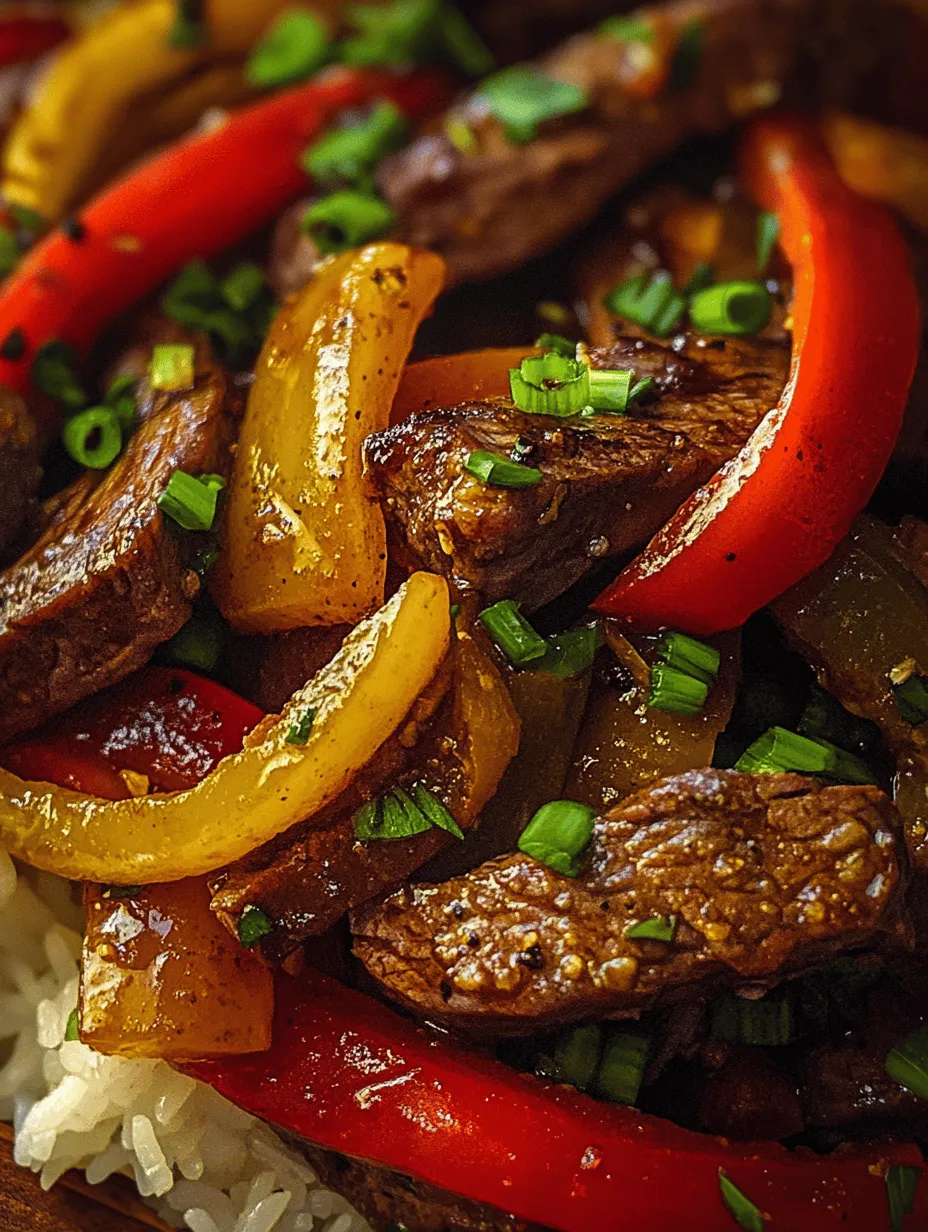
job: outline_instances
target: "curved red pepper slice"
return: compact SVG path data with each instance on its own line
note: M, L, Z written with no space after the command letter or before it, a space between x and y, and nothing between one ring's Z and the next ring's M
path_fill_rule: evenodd
M37 58L68 37L71 32L70 24L49 6L47 12L30 14L24 11L18 13L16 9L25 10L27 6L13 6L13 11L0 15L0 68L29 61Z
M15 359L0 359L0 384L25 392L29 387L29 366L37 348L54 337L86 351L104 326L195 257L208 258L236 244L274 216L310 183L298 163L300 153L339 110L388 96L411 118L427 114L442 102L446 90L436 76L418 73L402 77L382 72L337 69L309 83L235 113L217 130L183 140L139 167L79 211L84 237L76 241L60 230L49 235L31 251L0 291L0 345L15 331L25 346Z
M634 1110L596 1102L564 1087L534 1079L426 1033L381 1004L315 971L306 971L298 980L280 975L276 988L275 1039L272 1052L195 1065L188 1068L243 1108L326 1147L378 1162L537 1223L567 1232L625 1228L632 1232L736 1232L736 1223L721 1204L718 1176L719 1167L768 1218L764 1232L884 1232L890 1227L884 1169L899 1162L921 1166L921 1155L915 1147L895 1146L880 1152L839 1154L828 1158L789 1152L775 1144L737 1144L687 1131ZM910 1228L928 1227L928 1185L919 1185Z
M899 228L886 208L857 195L841 181L812 127L788 116L759 119L747 132L742 151L742 179L760 204L780 216L780 243L794 269L792 372L778 407L767 415L738 456L696 493L593 605L597 611L647 627L671 626L702 635L734 627L826 560L874 491L900 429L920 344L919 310L908 250Z

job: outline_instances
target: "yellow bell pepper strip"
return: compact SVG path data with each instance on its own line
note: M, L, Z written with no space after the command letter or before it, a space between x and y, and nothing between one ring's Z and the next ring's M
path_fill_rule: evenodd
M339 70L238 112L219 129L178 143L103 193L81 212L79 238L60 231L49 235L32 250L0 292L0 342L16 337L15 359L0 359L0 383L26 393L30 389L29 367L38 347L57 337L85 353L103 326L194 258L207 258L234 245L277 213L306 186L297 161L302 150L340 110L388 96L410 117L425 115L440 104L445 90L434 76L419 73L403 77L377 71Z
M37 93L10 133L0 188L7 203L30 208L54 223L79 201L97 163L126 122L126 113L137 102L183 83L190 72L200 66L230 58L242 61L274 18L288 6L287 0L208 0L204 10L207 35L202 46L177 48L169 38L177 13L176 0L145 0L118 6L59 52Z
M387 604L350 634L333 660L293 696L279 716L269 718L251 733L243 750L226 757L196 787L113 802L21 778L0 768L0 842L14 856L44 870L72 879L127 885L142 885L204 874L241 857L330 803L400 725L441 664L451 641L447 582L435 575L416 572Z
M382 603L386 563L385 523L379 505L366 494L362 472L363 438L387 427L394 395L418 325L442 289L446 264L439 255L386 241L342 254L330 262L278 315L266 339L244 417L227 495L224 549L212 576L214 594L225 618L241 631L263 633L313 625L354 623Z

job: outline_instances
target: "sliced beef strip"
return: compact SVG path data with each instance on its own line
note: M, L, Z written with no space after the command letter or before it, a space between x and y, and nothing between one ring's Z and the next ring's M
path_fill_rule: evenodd
M38 438L36 426L22 398L11 390L0 387L0 490L4 494L0 506L0 558L12 546L37 508L35 496L41 474L38 462Z
M871 944L883 936L907 940L908 929L900 920L901 869L895 843L898 820L889 798L872 787L823 787L798 775L753 775L709 770L689 772L637 793L598 821L582 875L576 882L519 853L487 863L470 874L436 886L407 887L354 915L355 953L388 994L418 1013L455 1027L517 1033L576 1019L634 1016L647 1007L717 987L764 986L826 960L842 950ZM672 943L629 940L624 932L634 921L672 915L678 919Z
M177 468L193 474L227 471L234 422L229 410L227 380L203 341L197 345L195 388L189 392L170 395L145 388L140 393L139 424L120 458L98 484L81 479L58 499L43 535L24 556L0 574L0 741L21 733L135 670L150 658L158 644L175 634L191 615L191 600L200 586L197 576L184 565L181 537L168 527L156 503Z
M532 611L554 598L604 559L643 546L691 493L738 450L783 391L790 356L786 346L771 341L690 338L680 350L628 336L590 354L594 368L633 368L637 377L654 376L659 396L634 407L630 414L563 418L524 413L500 399L426 411L367 439L365 453L368 478L381 499L394 547L409 562L448 575L461 591L474 590L488 602L511 597ZM536 487L518 490L486 486L463 469L473 449L506 456L517 457L542 471L543 481Z
M425 134L378 168L378 189L400 216L396 235L406 242L436 250L448 260L451 283L492 277L550 248L593 215L613 192L693 134L719 132L751 111L775 102L796 54L804 0L678 0L650 15L659 31L669 31L668 47L656 55L671 57L677 34L695 21L702 25L702 46L691 85L663 89L656 98L634 98L641 47L598 33L580 34L535 63L548 76L586 89L590 106L577 114L543 125L536 138L526 143L510 142L477 90L454 104L448 120L468 127L477 150L462 153L444 131Z

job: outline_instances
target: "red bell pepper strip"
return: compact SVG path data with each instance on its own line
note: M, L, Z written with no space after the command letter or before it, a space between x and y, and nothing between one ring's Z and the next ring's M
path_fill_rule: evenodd
M812 127L788 116L759 119L747 132L742 149L742 179L757 201L780 218L780 243L794 270L792 369L780 404L766 416L740 453L693 496L594 604L596 611L645 627L670 626L703 635L734 627L826 560L872 493L888 461L901 425L920 346L919 307L906 244L888 209L856 194L842 182Z
M245 735L264 717L261 710L220 685L186 670L152 666L99 693L51 722L47 727L0 749L0 764L25 779L49 782L109 799L125 799L131 794L119 771L126 770L147 776L153 790L170 791L189 789L209 773L222 758L240 750Z
M13 11L0 15L0 68L27 62L37 58L67 38L71 32L71 26L61 15L49 7L48 11L27 15L22 6L13 6Z
M736 1232L736 1224L720 1202L719 1167L768 1218L764 1232L887 1232L889 1223L884 1172L893 1163L923 1164L917 1148L904 1146L824 1157L787 1151L776 1144L737 1144L687 1131L632 1109L600 1103L563 1087L535 1079L426 1033L383 1005L309 969L297 979L280 975L276 988L275 1040L271 1052L193 1065L188 1069L246 1110L331 1149L384 1164L531 1221L568 1232L623 1228L631 1232ZM911 1229L928 1226L928 1184L920 1184Z
M85 353L103 327L195 257L209 258L242 240L272 217L309 185L298 163L299 154L340 110L389 96L411 119L431 112L444 100L444 88L436 76L420 73L403 77L382 72L334 69L318 79L238 112L217 130L183 140L147 162L100 195L79 213L85 234L79 242L56 230L32 250L0 290L0 344L15 330L20 331L26 349L15 359L0 359L0 384L25 392L29 387L29 366L37 348L52 338L60 338Z

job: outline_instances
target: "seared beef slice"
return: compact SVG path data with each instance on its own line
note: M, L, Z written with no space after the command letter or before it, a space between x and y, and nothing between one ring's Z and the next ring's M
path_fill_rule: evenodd
M174 635L190 616L190 601L199 581L183 564L178 536L168 528L156 502L176 468L192 474L226 471L231 430L226 377L208 356L204 344L198 347L195 388L176 395L143 390L139 410L140 423L121 456L98 484L93 477L83 477L58 498L44 534L24 556L0 574L0 741L30 728L133 671L148 660L159 643Z
M461 589L478 591L488 602L511 597L533 610L556 597L600 560L643 546L691 493L738 450L768 410L776 405L786 380L789 356L786 346L767 341L690 339L684 352L639 339L621 338L612 347L595 350L590 357L595 369L634 369L636 377L654 376L658 396L632 408L631 414L563 418L523 413L502 399L427 411L366 440L368 477L380 495L392 539L408 562L448 575ZM520 460L542 471L541 484L520 490L486 485L463 469L474 449Z
M901 872L895 847L898 819L889 798L873 787L826 787L796 775L750 775L704 769L665 780L633 796L599 820L581 877L574 881L519 853L489 862L468 875L437 886L410 886L357 914L355 952L388 993L417 1012L465 1029L469 1024L511 1033L584 1018L626 1016L697 990L770 984L848 949L873 943L880 934L904 934L898 915ZM625 932L634 921L676 916L673 942L627 939Z

